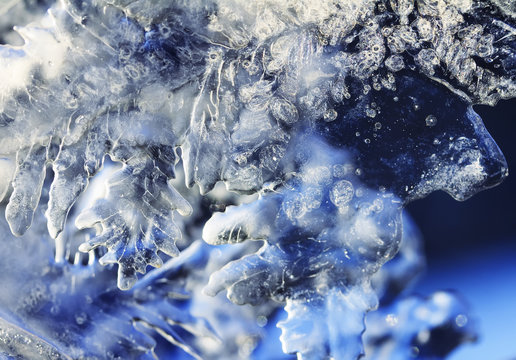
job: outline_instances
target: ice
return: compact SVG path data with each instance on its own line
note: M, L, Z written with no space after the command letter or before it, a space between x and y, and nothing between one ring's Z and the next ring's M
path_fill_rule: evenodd
M474 341L476 337L474 327L466 315L467 307L461 299L454 294L445 291L437 292L426 298L415 296L404 298L394 305L369 314L366 322L368 331L364 335L367 359L405 359L410 357L419 356L445 358L455 346L457 341Z
M367 309L374 307L376 296L370 289L364 289L360 286L350 288L344 293L332 289L325 297L322 304L316 303L307 304L302 302L288 300L285 308L288 314L288 319L277 324L282 330L281 338L283 345L283 351L287 353L297 353L299 358L308 360L324 358L327 354L327 346L331 348L332 357L343 359L351 359L356 358L363 353L361 342L357 341L365 328L361 314ZM327 339L327 343L320 340Z
M445 292L423 299L401 294L422 267L421 241L402 211L407 204L440 189L459 201L500 183L508 174L506 159L473 109L474 104L490 105L516 96L516 55L514 6L505 0L277 1L212 0L208 1L78 0L45 1L15 0L0 6L0 59L0 197L10 231L26 244L26 264L22 247L7 251L3 276L10 291L0 297L0 348L10 356L25 356L38 347L32 356L74 358L103 355L109 358L187 356L206 359L249 358L277 322L281 330L282 349L303 359L368 357L403 356L413 347L409 340L418 334L418 352L440 356L473 336L460 300ZM431 333L456 320L446 351L439 352ZM28 282L27 288L16 289L15 283ZM275 318L283 307L288 318ZM0 239L6 244L13 239L7 234ZM116 268L118 290L111 278ZM22 299L22 309L17 308L14 298ZM7 28L19 21L14 33Z
M5 215L13 234L19 236L23 235L30 226L32 222L35 210L39 202L46 170L47 154L49 146L34 145L26 152L19 152L17 155L17 167L13 177L12 184L13 189L7 206Z
M106 197L98 200L93 207L82 212L75 222L78 228L93 228L96 224L101 223L102 231L78 249L86 253L100 246L106 246L108 251L100 260L101 264L119 263L119 276L118 284L121 289L129 289L136 281L136 272L145 273L147 265L160 267L163 260L155 253L159 250L171 256L177 256L179 252L175 245L175 241L181 237L180 229L173 223L171 213L174 209L184 216L191 214L192 208L184 198L168 184L167 177L156 168L153 163L140 158L132 158L122 169L113 174L108 183L108 189Z
M120 358L154 359L157 342L163 339L179 346L185 354L183 358L200 358L202 339L210 339L216 345L219 341L213 330L200 313L194 316L183 308L193 302L191 293L186 289L182 277L188 280L193 290L210 254L198 242L180 256L164 264L159 273L148 274L131 291L122 291L110 285L116 268L100 266L93 253L86 257L87 263L78 258L72 263L54 263L51 238L44 234L43 216L38 218L24 238L25 244L13 245L13 236L9 235L2 238L6 259L1 263L3 292L0 297L1 308L0 317L1 328L0 345L2 355L33 359ZM248 332L256 331L257 326L248 320L243 323ZM35 252L28 254L23 252L28 245ZM28 256L30 260L19 263L20 256ZM228 334L226 344L230 344L232 337ZM243 317L247 312L237 310ZM197 296L195 302L203 301ZM4 223L1 230L7 230Z

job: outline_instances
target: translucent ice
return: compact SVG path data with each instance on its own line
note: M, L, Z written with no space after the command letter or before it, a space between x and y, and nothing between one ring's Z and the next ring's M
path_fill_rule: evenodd
M367 317L379 327L366 338L366 355L374 358L395 341L402 354L414 332L446 325L456 311L451 294L436 294L428 299L404 298L396 304L395 299L412 278L405 273L420 267L419 245L403 233L402 210L406 204L441 189L460 201L501 182L508 175L505 159L471 106L516 97L516 36L514 6L503 0L435 0L270 1L212 0L208 1L64 0L51 4L19 0L0 7L1 41L13 43L0 46L0 198L5 200L5 216L12 233L31 244L47 238L41 229L43 212L48 232L55 242L53 261L25 265L29 274L17 276L7 271L9 281L33 278L42 290L33 296L35 308L18 314L7 295L2 306L4 329L41 349L40 356L82 357L88 352L110 356L151 356L156 345L141 325L197 358L249 357L260 338L247 318L273 316L278 307L285 307L288 317L279 323L283 350L303 358L358 358L363 351L362 336L366 314L380 305L379 319ZM415 306L441 316L390 332L381 326L384 311L416 317ZM239 307L238 315L223 322L200 289L209 296L226 290L230 301L257 307ZM56 323L47 319L61 300L73 304L74 328L61 317ZM9 335L3 343L7 353L26 357L31 347L11 344ZM187 317L171 304L179 293L189 293ZM245 332L244 340L219 334L227 322ZM87 193L99 172L106 177L103 192ZM110 286L111 263L118 266L118 291ZM65 328L73 339L68 342L45 327ZM22 41L6 29L16 19L27 25L15 28ZM103 323L112 322L116 334L107 335ZM82 252L88 252L89 266L81 268ZM105 171L106 162L121 165L116 171ZM463 331L455 331L453 339L468 338ZM164 267L141 277L149 266ZM220 181L232 195L220 193ZM54 297L40 301L45 290ZM199 331L201 317L209 324ZM38 281L42 268L51 269ZM23 258L20 248L11 255ZM39 321L24 325L31 316ZM221 250L195 241L201 239ZM19 296L32 300L23 290ZM66 262L77 257L75 266Z

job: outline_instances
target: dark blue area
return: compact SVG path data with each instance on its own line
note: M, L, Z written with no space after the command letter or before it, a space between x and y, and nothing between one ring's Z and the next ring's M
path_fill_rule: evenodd
M509 166L509 175L501 185L478 194L464 202L457 202L445 193L439 192L408 205L408 209L419 226L424 237L428 264L427 270L415 290L425 294L441 289L453 288L460 292L471 305L471 315L480 336L476 344L462 346L449 358L453 360L482 360L486 359L503 360L516 357L516 345L514 341L516 334L516 265L516 144L514 140L516 132L516 99L508 101L502 101L495 108L479 106L475 109L482 117L486 126L504 154Z
M514 237L516 233L516 135L516 99L508 101L501 101L496 107L478 106L474 108L483 119L486 126L505 156L509 167L509 176L497 187L481 192L464 202L457 202L448 195L442 192L436 192L425 198L412 203L408 206L408 210L421 230L425 238L426 253L430 260L452 253L465 253L477 248L481 249L494 243L505 244L514 243Z

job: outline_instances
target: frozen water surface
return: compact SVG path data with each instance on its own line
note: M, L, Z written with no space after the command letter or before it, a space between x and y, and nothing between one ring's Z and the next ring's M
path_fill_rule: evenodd
M74 0L48 1L12 0L0 6L0 69L0 189L4 255L1 262L0 351L7 358L162 358L241 359L246 358L359 359L443 358L459 344L477 338L464 301L454 293L441 291L421 297L406 292L424 265L420 235L403 208L407 204L440 189L460 201L500 183L508 175L507 162L472 106L516 97L516 18L513 4L502 0L444 0L258 1L218 0L212 1ZM272 337L276 324L282 335Z

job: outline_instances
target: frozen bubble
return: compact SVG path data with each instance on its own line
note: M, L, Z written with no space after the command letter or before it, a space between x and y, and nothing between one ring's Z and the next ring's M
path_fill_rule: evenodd
M288 218L292 220L300 218L306 214L307 210L307 209L305 205L302 200L302 199L297 198L289 200L283 203L283 209Z
M337 164L332 166L332 173L333 177L338 178L342 178L349 173L351 173L352 172L354 168L352 166L343 164Z
M419 34L421 40L426 41L431 41L435 34L434 33L433 27L430 21L422 17L421 17L417 19L415 24Z
M401 70L405 67L403 59L404 58L400 55L396 55L391 56L385 60L385 65L389 70L393 72L397 72Z
M373 210L376 212L381 212L384 208L384 204L382 200L378 198L373 201Z
M458 327L463 327L467 324L468 320L467 316L466 316L463 314L459 314L455 319L455 323L456 323Z
M216 51L212 51L208 53L209 62L210 61L215 61L219 60L220 56L220 54Z
M141 70L138 66L131 64L129 64L124 67L124 70L127 76L132 79L136 80L140 78L142 74L141 75Z
M337 114L336 110L332 109L327 109L329 110L326 110L323 117L325 122L330 122L334 121L337 117L338 114Z
M426 126L431 127L435 126L437 122L437 118L433 115L428 115L425 120Z
M366 115L371 118L372 118L376 117L377 113L375 109L367 108L366 111Z
M343 207L350 202L353 197L354 190L353 186L351 182L346 180L341 180L336 183L333 187L330 193L330 199L338 208Z
M171 35L171 31L172 31L170 27L165 24L162 24L158 26L158 30L159 30L161 36L165 38L167 38Z
M265 327L267 324L268 320L266 316L261 315L257 317L257 325L260 327Z

